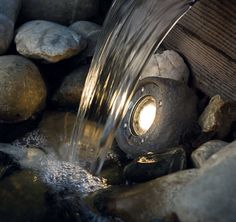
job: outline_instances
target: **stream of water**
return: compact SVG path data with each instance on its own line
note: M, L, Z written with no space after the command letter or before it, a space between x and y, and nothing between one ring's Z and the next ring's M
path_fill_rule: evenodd
M116 130L126 112L130 99L131 99L141 73L151 55L154 53L170 30L176 23L191 7L197 1L191 0L115 0L105 21L104 26L90 69L82 95L77 117L75 124L67 157L70 162L79 161L81 165L91 172L96 174L100 172L102 166L107 152L111 146L115 135Z

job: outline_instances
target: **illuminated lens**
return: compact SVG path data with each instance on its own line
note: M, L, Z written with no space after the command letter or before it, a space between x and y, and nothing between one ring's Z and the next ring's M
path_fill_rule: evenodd
M132 126L132 129L136 135L140 136L145 134L151 127L155 119L156 115L156 102L154 98L150 96L146 96L146 97L141 98L134 108L131 120L132 121L130 125Z

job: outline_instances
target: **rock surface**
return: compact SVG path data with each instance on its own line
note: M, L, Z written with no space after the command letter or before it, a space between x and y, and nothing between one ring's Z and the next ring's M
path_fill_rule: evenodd
M10 176L0 181L0 199L1 209L0 207L1 222L10 222L17 221L21 222L26 221L42 221L47 211L46 200L45 195L47 190L45 186L40 183L36 175L29 171L23 171L21 172L17 172Z
M185 151L181 148L177 148L168 152L159 154L147 154L146 156L140 157L136 159L125 167L124 172L125 177L127 181L134 182L143 182L175 172L186 168L186 156Z
M14 23L8 18L4 15L0 14L0 55L6 52L13 38L14 28Z
M82 66L75 70L67 76L66 76L61 85L58 91L57 91L53 97L53 102L61 106L76 107L78 107L82 93L84 86L85 81L89 70L89 66Z
M58 1L52 0L23 0L22 11L22 15L25 19L30 20L46 20L60 23L66 25L68 25L76 21L80 20L84 20L92 17L96 15L98 8L98 0L56 0Z
M52 155L52 153L46 152L41 148L41 149L22 146L21 147L9 144L4 144L0 143L0 151L12 158L22 169L31 170L39 177L40 181L45 184L56 192L61 192L66 191L73 192L76 194L85 195L91 192L94 192L107 187L104 180L92 175L85 170L77 164L74 164L67 161L60 161L57 157Z
M188 82L189 74L189 70L182 57L176 52L172 50L167 50L163 52L155 54L151 57L149 62L146 66L142 73L141 78L142 79L149 76L155 76L164 78L168 78L180 81L186 83Z
M0 0L0 14L2 14L8 17L9 19L15 23L16 20L18 15L21 8L21 4L22 0Z
M68 28L70 28L75 31L78 35L80 35L86 39L88 43L86 50L83 52L83 56L88 57L92 57L94 54L97 43L102 27L94 23L86 21L79 21L74 23Z
M210 132L214 132L217 136L219 138L223 138L229 133L231 126L234 121L236 121L236 104L232 102L228 101L224 101L219 95L215 95L217 96L212 97L208 105L203 112L200 117L198 122L202 129L202 131L207 133Z
M124 187L111 188L107 190L89 197L92 208L95 206L97 209L110 215L114 215L122 219L127 222L148 222L157 221L163 218L172 214L174 207L174 200L179 192L183 189L183 187L196 177L198 174L198 170L186 170L166 176L141 184L126 188Z
M229 143L223 142L225 141L215 140L211 140L213 141L209 141L200 146L200 147L193 152L192 151L191 157L193 161L195 167L199 168L202 167L209 158L216 153L226 146Z
M178 217L181 222L206 222L231 222L235 221L236 203L235 205L236 182L235 172L236 170L236 140L222 149L211 157L204 165L200 170L199 176L190 183L186 185L184 189L179 193L177 198L174 200L176 204L176 213Z
M10 56L1 56L0 59L0 122L17 122L28 119L30 117L36 112L40 110L43 106L46 98L46 89L45 84L38 69L32 62L27 59L20 56L8 55Z
M14 32L14 25L20 9L21 5L21 0L0 0L0 55L6 52L12 41Z
M52 22L37 20L28 22L21 26L17 32L15 39L16 46L19 53L27 57L37 59L45 59L46 61L54 63L71 57L77 54L83 50L86 46L86 41L82 37L78 35L73 31L66 27Z

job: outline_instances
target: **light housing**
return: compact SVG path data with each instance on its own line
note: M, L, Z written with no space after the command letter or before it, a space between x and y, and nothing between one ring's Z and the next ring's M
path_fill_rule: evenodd
M184 84L174 80L155 77L148 77L140 81L136 91L129 105L129 108L123 120L118 129L116 136L117 143L121 149L132 157L136 157L151 152L157 153L164 152L169 149L178 145L181 139L181 137L193 124L196 120L197 115L196 108L196 97L192 90Z

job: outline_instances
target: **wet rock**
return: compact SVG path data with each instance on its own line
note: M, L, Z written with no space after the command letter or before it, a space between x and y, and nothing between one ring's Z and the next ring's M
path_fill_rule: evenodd
M25 222L34 221L34 222L49 221L80 222L80 215L78 211L78 204L75 204L76 201L69 196L70 195L56 193L51 190L40 181L40 177L34 172L30 170L25 170L23 171L18 171L11 175L3 178L0 182L0 201L1 207L0 212L1 218L1 222ZM79 198L75 195L77 199L77 203Z
M141 76L141 79L151 76L155 76L164 78L168 78L180 81L186 83L188 82L189 74L189 70L182 57L176 52L172 50L167 50L163 52L155 54L151 57L149 62L145 68Z
M136 159L131 163L126 166L124 170L124 174L126 179L131 182L143 182L175 172L186 168L186 158L185 151L181 148L177 148L165 153L157 154L148 154L145 156Z
M125 182L123 174L123 169L122 165L116 164L117 165L113 164L115 165L109 165L109 167L104 167L101 172L99 176L105 179L107 184L110 185L119 185L124 183Z
M23 0L22 11L22 15L25 19L30 20L46 20L56 22L67 25L79 20L85 20L92 17L96 15L98 8L98 1L96 0L56 0L58 1L52 0Z
M107 151L106 159L103 165L103 167L109 167L111 165L116 165L114 164L120 165L124 165L122 166L128 165L126 164L130 162L130 159L128 159L126 153L123 152L119 147L116 140L114 139L111 149Z
M68 161L69 157L69 148L71 141L71 136L74 125L76 118L76 114L67 112L57 112L49 111L44 113L42 120L36 130L28 134L24 137L14 142L14 144L18 146L29 147L41 147L49 153L58 159ZM80 152L81 161L82 160L88 157L82 154L86 155L86 152ZM88 138L90 137L90 133L89 128L85 133Z
M33 170L39 177L41 181L56 192L62 192L67 191L74 192L82 196L86 195L91 192L94 192L107 187L107 186L104 180L94 176L89 173L77 164L72 163L65 161L60 160L55 156L51 153L47 153L41 149L35 148L18 147L14 145L6 144L0 144L0 151L10 156L15 162L19 164L22 169L28 169Z
M234 121L236 121L236 104L232 102L223 100L219 95L215 95L217 96L212 97L210 101L210 102L201 115L198 122L202 129L202 131L207 133L209 132L213 132L216 134L218 138L223 138L229 133L231 126Z
M199 176L190 183L186 185L184 189L178 193L178 197L174 200L176 204L176 213L180 221L185 222L201 222L205 221L210 222L220 222L224 221L231 222L235 221L235 217L236 207L235 203L236 183L235 171L236 169L236 142L233 142L225 147L215 154L200 168L199 172Z
M43 106L46 98L46 89L45 84L36 66L30 61L20 56L8 55L10 56L1 56L0 59L0 121L5 122L17 122L28 119L30 117L36 112L40 110Z
M22 172L17 172L10 176L5 178L0 181L0 201L1 209L0 207L1 222L12 222L17 221L21 222L30 221L43 221L46 214L47 210L45 195L47 188L41 184L36 175L30 171L20 171Z
M62 159L66 159L67 157L68 146L70 143L71 135L76 117L76 114L71 113L67 112L68 113L62 112L46 112L44 115L42 120L38 128L41 139L45 143L44 148L47 147L48 150L56 153L56 155Z
M14 30L14 26L21 4L21 0L0 0L0 55L6 52L13 38Z
M55 94L52 99L54 103L58 104L59 106L74 107L78 107L82 93L85 81L89 70L89 66L82 66L75 70L67 76L66 76L59 89Z
M198 174L198 170L187 170L165 176L142 184L141 184L130 187L112 187L106 191L102 191L92 196L89 196L86 201L90 203L92 208L96 207L95 208L101 212L105 212L106 214L116 216L128 222L146 222L157 221L172 214L175 206L174 204L174 200L179 192L183 189L185 185L192 181Z
M202 145L191 154L191 157L195 166L195 167L199 168L203 166L206 161L213 155L226 146L229 143L227 143L223 141L217 140L214 140L207 142Z
M78 21L70 26L69 28L70 28L74 31L79 35L80 35L87 40L88 44L86 50L81 54L86 57L92 57L94 54L97 43L98 38L100 34L102 27L94 23L87 21Z
M45 59L46 61L54 63L71 57L77 54L83 50L86 46L86 41L82 37L78 35L73 31L66 27L52 22L37 20L28 22L21 26L17 32L15 39L16 46L19 53L27 57L37 59Z

